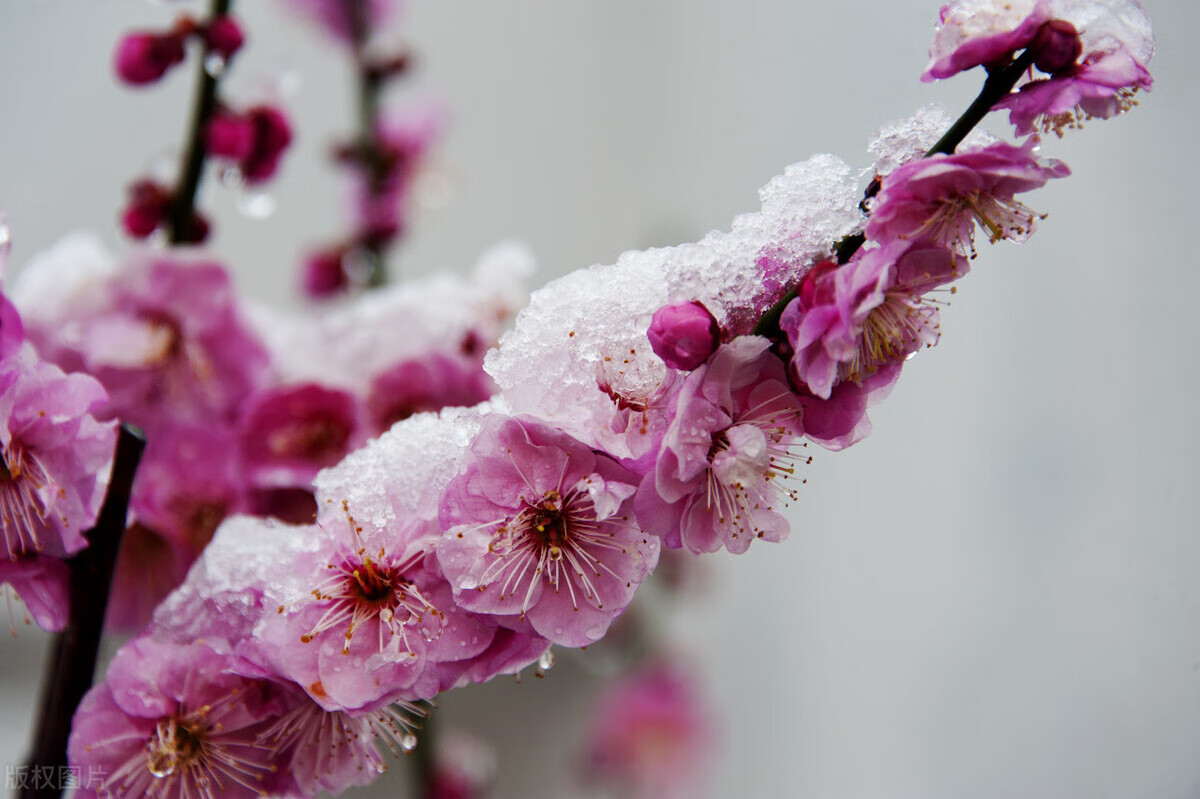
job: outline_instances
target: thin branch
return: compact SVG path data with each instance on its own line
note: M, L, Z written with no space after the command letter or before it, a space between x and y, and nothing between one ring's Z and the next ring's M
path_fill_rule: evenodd
M1008 95L1033 63L1033 52L1027 49L1020 57L1005 67L990 72L979 94L966 110L934 145L925 153L925 157L941 154L952 154L970 132L992 109L995 104ZM780 335L779 320L785 308L797 294L797 288L793 287L765 312L753 329L753 334L778 340ZM833 250L839 264L845 264L865 244L866 238L862 230L845 237L834 245ZM861 207L866 211L866 202L877 194L882 184L877 176L866 189Z
M195 200L203 177L206 154L203 137L205 129L216 109L216 93L221 71L208 69L209 56L214 52L206 41L197 67L199 88L195 99L181 175L170 204L167 222L169 241L172 245L195 243L201 237L196 225ZM212 0L208 20L212 20L228 15L232 0Z

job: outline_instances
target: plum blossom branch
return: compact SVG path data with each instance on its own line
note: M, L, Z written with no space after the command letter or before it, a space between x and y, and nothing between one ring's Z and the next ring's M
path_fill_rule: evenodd
M197 67L199 87L194 104L180 179L170 202L167 220L169 242L173 245L196 242L203 237L197 227L195 208L196 195L203 177L207 152L204 142L204 133L217 108L217 86L223 71L209 68L209 58L215 51L213 44L207 40ZM209 19L214 20L228 16L232 0L211 0Z
M939 140L925 153L925 157L941 154L951 155L958 146L995 106L1001 100L1008 96L1021 78L1034 62L1034 51L1028 48L1022 55L1003 68L990 72L980 92L974 100ZM753 333L777 340L779 334L779 320L785 308L796 296L797 288L792 288L764 313L754 328ZM845 265L866 242L866 236L860 231L843 238L835 244L833 249L838 263ZM880 177L876 176L864 192L862 207L877 194L880 188Z
M67 767L67 743L76 707L92 684L113 573L124 529L134 477L146 443L142 432L130 424L121 424L119 431L111 480L95 526L85 534L89 546L69 561L69 620L65 629L57 634L49 667L45 672L30 767ZM19 794L24 799L59 796L64 785L48 783L28 786Z

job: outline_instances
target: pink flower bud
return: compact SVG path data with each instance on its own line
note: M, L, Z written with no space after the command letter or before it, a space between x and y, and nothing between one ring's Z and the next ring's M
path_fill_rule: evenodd
M224 112L216 114L208 123L205 132L205 147L211 155L236 161L241 161L248 158L254 150L256 137L255 123L247 116L241 116L231 113Z
M344 251L341 247L314 253L309 256L304 263L302 275L302 286L305 295L313 299L326 299L348 289L348 277L343 266Z
M1029 47L1034 55L1034 65L1043 72L1053 74L1073 65L1082 54L1083 50L1082 41L1074 25L1067 21L1055 19L1041 25Z
M119 42L114 59L114 65L117 73L121 80L130 85L146 85L160 80L169 68L183 61L185 55L183 38L175 33L159 34L142 32L128 34Z
M170 198L169 193L165 188L150 180L140 180L130 185L128 192L129 196L128 203L122 213L121 223L124 230L133 238L143 239L151 235L164 222Z
M685 371L693 370L705 361L716 349L719 343L719 330L716 320L704 305L698 302L685 302L661 307L653 316L648 335L653 349L670 367Z
M227 59L240 49L244 41L244 36L239 24L231 16L223 16L215 19L207 26L204 35L209 48L212 52L217 53Z
M253 183L268 179L275 173L281 153L290 145L292 136L290 125L285 115L278 109L268 106L259 106L249 110L245 116L254 125L254 143L252 151L241 163L241 169L247 181Z

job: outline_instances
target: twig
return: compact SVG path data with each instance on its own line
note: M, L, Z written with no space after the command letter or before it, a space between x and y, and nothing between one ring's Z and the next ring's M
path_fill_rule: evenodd
M209 69L207 63L213 51L206 41L198 66L199 90L196 95L180 178L169 206L169 212L167 222L169 242L173 245L197 242L200 237L196 224L195 207L196 195L203 177L206 152L203 139L206 126L216 110L216 91L221 72ZM211 0L209 21L228 15L232 0Z

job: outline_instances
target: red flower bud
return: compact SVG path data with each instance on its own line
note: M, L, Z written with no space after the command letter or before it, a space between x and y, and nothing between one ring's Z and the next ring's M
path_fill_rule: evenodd
M239 24L231 16L224 16L214 19L207 27L204 36L209 49L227 59L231 57L244 43L244 36Z
M1070 22L1056 19L1044 23L1038 30L1029 47L1034 56L1034 64L1040 70L1048 74L1053 74L1073 65L1082 54L1083 46L1077 30Z
M175 34L160 34L141 32L128 34L119 42L114 59L114 65L117 73L121 80L130 85L146 85L158 81L172 66L183 61L185 55L183 37Z

